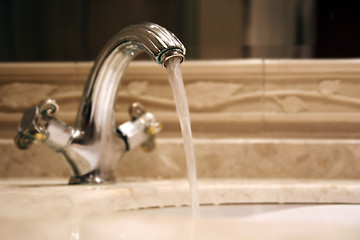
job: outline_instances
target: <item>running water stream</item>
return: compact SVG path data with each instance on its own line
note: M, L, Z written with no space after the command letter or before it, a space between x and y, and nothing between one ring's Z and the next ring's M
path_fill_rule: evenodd
M186 156L187 172L190 190L191 201L192 207L192 213L193 217L197 217L199 214L199 203L197 185L197 179L196 164L193 145L192 140L192 136L190 120L189 108L186 94L183 81L179 58L173 58L168 60L168 64L167 69L168 69L169 81L172 88L174 98L177 112L181 128L183 138L185 155Z

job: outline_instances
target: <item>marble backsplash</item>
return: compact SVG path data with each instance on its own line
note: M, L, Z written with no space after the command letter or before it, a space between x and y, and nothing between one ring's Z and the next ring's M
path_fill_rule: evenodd
M184 79L189 100L198 166L199 177L276 178L360 178L360 172L360 60L235 60L233 61L188 61L183 64ZM54 98L60 106L59 119L72 124L75 118L83 87L92 63L1 63L0 68L0 177L70 177L70 170L61 155L53 152L40 144L35 145L27 151L20 151L15 148L11 141L22 113L28 106L36 104L44 98ZM127 70L118 93L116 108L116 118L118 123L128 120L127 107L132 101L140 101L163 123L164 129L159 137L156 152L144 153L138 149L127 154L117 167L116 177L135 177L158 178L184 177L186 173L182 145L179 136L179 127L166 71L152 62L133 62Z
M199 178L286 178L315 179L360 179L360 141L348 140L297 140L251 139L244 140L238 139L201 139L195 138L194 145ZM158 138L156 151L148 153L144 152L139 148L125 154L115 170L116 178L181 178L186 177L186 168L182 140L178 138ZM1 140L0 145L0 177L4 178L15 177L71 177L70 168L61 154L54 152L41 144L36 144L28 151L18 151L10 140Z

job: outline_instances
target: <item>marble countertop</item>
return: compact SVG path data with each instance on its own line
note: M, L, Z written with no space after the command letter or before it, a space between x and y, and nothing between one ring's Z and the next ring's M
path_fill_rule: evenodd
M233 222L225 219L206 219L172 218L164 216L157 217L142 215L138 210L135 214L131 209L177 206L189 205L188 185L184 179L161 180L153 180L129 179L113 184L97 186L67 186L67 179L9 179L0 181L0 230L1 234L0 239L30 239L49 239L100 239L106 235L108 239L142 239L140 233L133 235L137 232L128 229L144 229L143 234L150 228L154 230L149 232L146 239L178 239L176 238L166 238L167 234L172 234L180 239L219 239L220 234L209 226L216 225L218 230L224 229L225 239L239 239L231 236L252 237L256 239L267 236L267 239L287 239L291 236L307 237L311 239L326 237L330 239L357 239L353 236L360 236L360 229L349 226L318 226L325 231L317 231L311 226L307 227L284 223L287 230L280 233L269 229L279 229L279 224L256 224ZM287 179L279 180L209 179L199 179L199 196L201 204L258 203L343 203L360 204L360 181L352 180L291 180ZM194 236L190 229L193 224L205 234ZM305 230L306 234L294 235ZM266 230L275 234L266 235ZM265 230L262 234L258 229ZM294 237L290 239L304 239ZM159 235L159 231L165 233ZM78 236L81 231L81 237Z

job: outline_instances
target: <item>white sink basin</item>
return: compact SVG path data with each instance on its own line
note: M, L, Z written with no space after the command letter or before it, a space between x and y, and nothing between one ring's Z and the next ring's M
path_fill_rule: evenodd
M158 208L138 210L134 212L145 218L151 219L151 222L143 223L145 232L141 232L136 235L161 237L163 235L158 232L163 232L173 239L275 239L307 239L332 239L336 240L341 239L356 240L360 239L360 205L343 204L236 204L234 205L204 206L200 208L200 217L196 219L191 218L191 208L187 207L171 208ZM161 223L160 227L156 223Z
M360 227L360 205L352 204L237 204L234 205L204 206L200 207L200 218L207 218L239 220L242 220L254 222L277 222L308 223L339 224L356 225ZM156 208L137 211L139 213L161 216L191 217L191 208L187 207L183 207L181 208Z

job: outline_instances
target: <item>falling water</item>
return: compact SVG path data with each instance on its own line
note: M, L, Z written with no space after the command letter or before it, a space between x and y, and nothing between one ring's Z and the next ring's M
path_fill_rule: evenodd
M177 112L181 128L183 138L186 160L187 168L187 172L189 183L191 199L192 207L192 213L194 217L199 216L199 204L197 186L197 181L196 164L193 145L192 140L192 135L190 121L189 108L186 94L184 86L180 64L180 59L177 58L173 58L169 60L167 68L168 69L169 81L172 88L173 94L175 100Z

